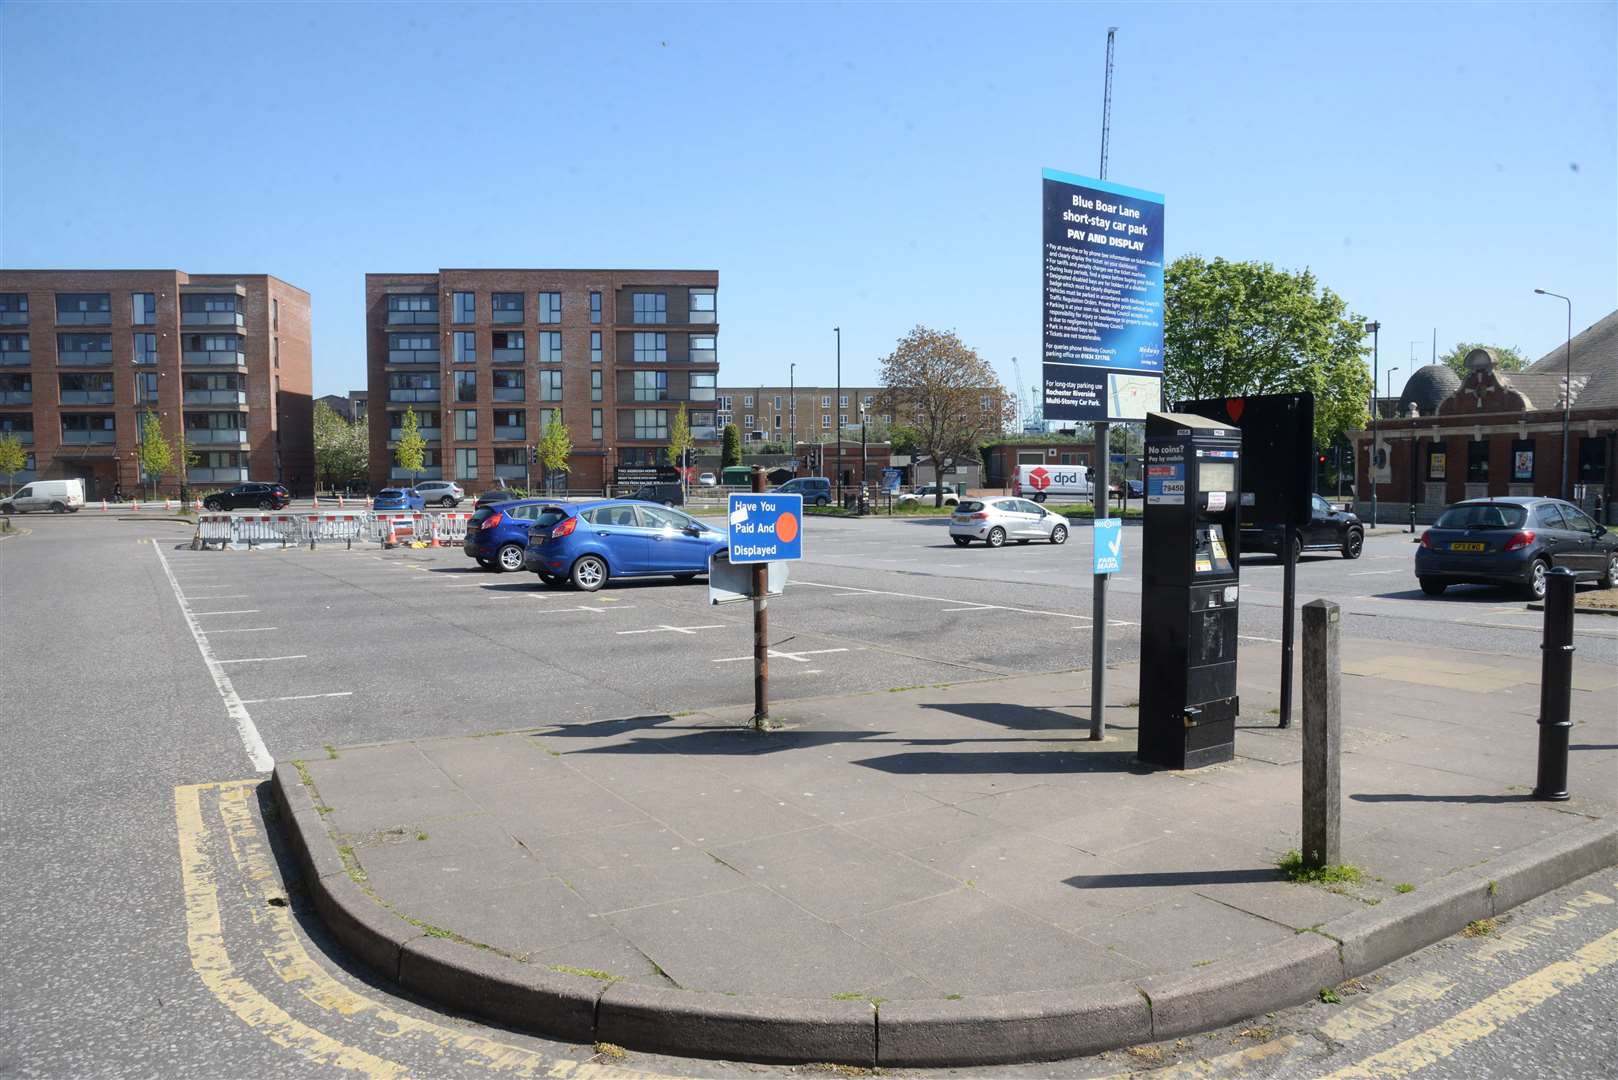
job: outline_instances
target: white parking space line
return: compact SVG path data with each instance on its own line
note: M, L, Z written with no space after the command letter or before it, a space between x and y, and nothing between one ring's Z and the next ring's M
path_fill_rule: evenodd
M940 609L944 612L983 611L1002 610L1007 610L995 605L973 605L969 606Z
M352 696L354 692L333 692L329 693L308 694L260 699L245 699L242 704L260 704L274 702L281 702L333 698Z
M253 613L261 613L261 609L239 609L235 610L229 610L202 612L192 612L194 616L223 615L229 615Z
M273 631L278 630L278 627L258 627L256 628L236 628L216 630L210 630L209 633L213 634L232 633Z
M823 583L803 581L789 582L787 587L812 587L841 590L845 593L874 596L890 596L908 598L955 604L961 603L960 598L953 597L949 598L884 590L875 590ZM1044 615L1088 622L1092 621L1090 616L1072 613L1008 606L1000 606L999 610L1028 614Z
M230 664L279 661L302 659L308 658L307 654L293 654L291 655L243 658L215 661L220 664Z
M811 656L847 652L851 650L844 648L832 648L816 650L804 650L792 652L769 649L766 654L772 658L786 659L801 663L809 663L806 657ZM753 660L752 654L738 657L716 658L711 662L720 663L726 663Z
M1406 572L1403 568L1392 568L1384 570L1380 570L1352 572L1345 576L1372 576L1381 575L1402 574Z
M692 635L701 630L723 628L725 624L711 624L683 627L664 624L659 626L645 629L621 631L617 632L620 636L645 634L661 632L673 632L688 635Z
M223 661L216 660L207 639L192 614L158 541L154 538L152 543L190 632L225 704L228 714L236 724L238 735L256 771L267 772L274 767L274 762L247 710L222 667Z
M212 601L222 599L229 599L248 598L250 594L201 595L188 593L186 599L197 600Z

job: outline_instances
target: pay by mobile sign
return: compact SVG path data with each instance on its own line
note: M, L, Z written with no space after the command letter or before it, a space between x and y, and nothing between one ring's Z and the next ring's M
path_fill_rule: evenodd
M802 559L803 502L801 494L761 493L732 493L729 497L729 543L728 558L730 563L752 563Z
M1160 194L1048 169L1043 171L1044 417L1064 421L1143 421L1148 411L1160 411L1163 364L1163 241L1164 197Z

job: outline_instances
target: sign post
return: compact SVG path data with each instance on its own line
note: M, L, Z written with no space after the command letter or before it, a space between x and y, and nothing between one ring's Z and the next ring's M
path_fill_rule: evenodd
M761 730L768 728L768 619L769 563L802 558L802 495L764 492L766 478L763 466L755 466L752 475L752 493L731 493L728 508L729 538L728 561L733 564L751 564L751 587L754 621L754 685L755 695L754 728Z

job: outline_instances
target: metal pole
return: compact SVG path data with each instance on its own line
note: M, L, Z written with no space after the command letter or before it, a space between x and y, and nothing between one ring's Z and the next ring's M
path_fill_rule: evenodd
M836 338L836 389L833 403L834 407L836 438L836 448L835 453L836 471L837 505L842 506L842 461L841 446L842 442L841 383L840 351L840 327L833 327Z
M754 688L755 708L752 725L758 730L765 730L769 724L768 701L768 658L767 563L754 563L751 569L754 642ZM765 492L766 474L762 465L755 465L752 475L752 491L759 494Z
M796 457L797 436L796 417L795 370L795 363L789 365L789 413L792 432L791 436L792 454Z
M1567 786L1569 742L1571 728L1570 707L1573 644L1575 575L1565 567L1557 567L1546 573L1545 614L1543 636L1537 782L1533 795L1537 800L1564 801L1570 797Z
M1091 714L1090 741L1101 741L1106 737L1105 712L1107 693L1107 670L1106 666L1107 632L1106 598L1109 574L1092 574L1092 601ZM1109 516L1108 467L1110 449L1108 422L1094 424L1097 464L1092 476L1093 517L1097 522ZM1095 534L1092 528L1092 542Z
M1277 728L1289 728L1291 721L1296 599L1296 538L1298 525L1290 508L1285 517L1287 523L1283 539L1283 611L1280 698Z
M1379 410L1377 397L1379 356L1379 338L1380 322L1371 322L1368 327L1373 335L1373 357L1372 422L1373 440L1369 457L1368 479L1370 488L1371 504L1371 528L1377 527L1378 521L1377 488L1377 457L1380 449L1379 430Z
M1569 472L1570 415L1571 403L1571 348L1572 312L1571 299L1564 295L1536 288L1534 293L1563 299L1567 307L1567 328L1563 396L1564 400L1561 461L1562 469L1560 496L1565 500L1570 499Z

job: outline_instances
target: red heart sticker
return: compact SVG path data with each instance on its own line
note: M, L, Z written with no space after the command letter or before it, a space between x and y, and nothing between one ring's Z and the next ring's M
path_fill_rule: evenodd
M1238 398L1227 399L1226 405L1228 414L1232 422L1239 424L1245 405L1244 399Z

